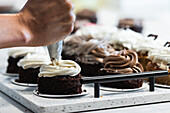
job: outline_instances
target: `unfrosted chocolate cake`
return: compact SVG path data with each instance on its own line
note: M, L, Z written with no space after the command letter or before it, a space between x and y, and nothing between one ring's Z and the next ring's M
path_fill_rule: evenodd
M43 94L62 95L74 94L78 94L82 92L81 86L82 86L80 82L81 76L79 73L78 75L77 75L73 77L72 77L68 75L63 75L52 77L39 77L38 80L38 91Z
M91 10L85 9L83 10L82 10L76 14L76 19L79 20L88 20L92 23L97 23L97 19L96 12Z
M142 33L143 28L142 21L143 20L133 19L125 18L127 19L123 19L119 20L119 24L118 27L121 28L126 28L124 29L128 28L136 32Z
M114 75L112 76L119 74L123 74L138 73L143 72L143 68L141 64L138 61L138 57L136 52L131 50L123 50L121 51L116 51L112 54L114 55L107 56L104 60L104 68L102 68L99 72L101 76L108 75ZM122 89L130 89L142 87L143 81L144 80L139 79L137 80L130 80L118 82L104 83L100 84L107 87L110 87Z
M59 62L53 61L53 64L47 65L43 65L40 69L40 71L38 81L38 92L42 94L60 95L65 95L78 94L82 92L82 86L80 82L81 76L79 73L80 73L81 69L79 65L75 62L70 60L60 60Z
M36 84L37 82L38 75L39 73L39 69L41 68L34 68L36 69L31 68L27 69L22 69L24 68L20 67L18 72L19 74L19 80L18 78L17 82L22 83L27 83Z

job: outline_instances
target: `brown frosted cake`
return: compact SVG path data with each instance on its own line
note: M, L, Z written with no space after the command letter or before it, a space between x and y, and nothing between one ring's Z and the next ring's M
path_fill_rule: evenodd
M97 23L97 19L96 12L95 12L91 10L86 9L82 10L76 14L76 19L79 20L88 20L92 23Z
M168 70L169 74L170 72L170 49L168 47L164 47L156 50L153 50L148 53L148 59L150 59L150 62L148 62L147 67L146 65L147 71L155 71L164 70ZM160 77L156 77L155 82L161 84L170 85L170 73L168 76Z
M45 64L49 64L51 63L50 58L47 53L38 53L30 54L30 53L26 55L28 56L26 56L18 62L19 70L19 80L18 78L17 82L24 83L29 83L36 84L37 82L37 80L39 72L40 67Z
M118 27L121 28L126 28L124 29L128 28L136 32L142 33L143 28L142 21L142 20L135 19L131 19L125 18L127 19L123 19L119 20L119 22Z
M119 74L123 74L138 73L143 72L143 68L141 64L138 61L138 57L136 52L131 50L124 50L120 51L116 51L112 54L114 55L107 56L104 60L104 68L100 69L99 73L100 73L101 76L108 75L114 75L112 76ZM122 89L130 89L142 87L143 81L144 80L139 79L137 80L130 80L118 82L104 83L100 84L107 87L110 87Z
M103 58L104 58L112 53L114 50L109 44L105 43L105 41L104 40L94 39L90 36L70 36L65 42L63 54L65 55L62 57L65 58L64 56L65 56L69 59L72 59L78 63L82 69L81 70L81 75L86 76L98 76L98 70L103 67L102 62L103 64ZM70 58L69 57L70 55Z
M42 94L60 95L65 95L78 94L82 92L82 86L80 82L81 76L79 73L80 73L81 69L79 65L75 62L70 60L60 60L59 62L53 61L53 63L49 65L43 65L40 69L40 71L38 79L38 92Z
M133 44L133 49L137 52L139 60L139 61L142 65L144 67L144 71L147 71L146 65L147 67L148 62L150 62L150 59L148 57L148 53L153 50L158 50L158 49L163 47L162 42L158 40L155 40L151 38L145 38L141 40L139 40L139 42L134 45Z
M27 55L25 54L32 53L34 50L34 48L30 47L18 47L14 48L10 48L8 52L9 57L8 60L8 64L6 72L9 73L18 73L19 67L17 66L17 62L18 63L20 59L25 58L23 57Z

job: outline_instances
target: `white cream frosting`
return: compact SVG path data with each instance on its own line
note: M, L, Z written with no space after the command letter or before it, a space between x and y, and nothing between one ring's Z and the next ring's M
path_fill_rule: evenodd
M75 35L80 36L85 35L89 35L93 37L94 38L100 38L101 39L106 38L110 38L113 33L117 32L117 28L114 26L110 26L96 25L92 25L88 26L85 26L79 29L75 34Z
M37 53L35 52L41 53L45 53L46 52L46 48L42 47L13 47L15 48L10 48L8 51L8 55L14 58L23 57L27 55L29 53Z
M45 64L50 64L51 62L50 58L48 53L32 53L34 54L28 53L24 58L19 61L17 65L20 67L24 68L22 69L35 68L33 69L40 67Z
M75 62L70 60L60 60L58 64L56 63L57 64L43 65L40 69L39 77L52 77L60 75L64 75L75 76L79 74L81 70L80 66Z
M75 35L80 36L85 35L89 35L93 37L95 39L104 39L109 43L114 45L118 44L122 44L123 46L128 48L129 49L135 49L133 50L138 51L145 52L151 50L155 48L163 47L166 41L162 41L161 39L154 40L154 38L150 37L145 37L141 34L133 31L129 29L126 30L122 29L117 29L113 26L112 26L95 25L91 26L88 26L81 28L77 31Z
M10 48L8 51L8 55L14 58L22 57L27 55L28 53L32 53L36 50L35 49L34 47L13 47L15 48Z
M162 48L150 50L148 54L148 59L152 60L152 62L157 64L161 69L169 69L170 59L170 48L166 47L162 47Z

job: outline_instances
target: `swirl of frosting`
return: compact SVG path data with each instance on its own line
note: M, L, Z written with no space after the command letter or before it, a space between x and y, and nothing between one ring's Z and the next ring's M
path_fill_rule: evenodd
M104 58L112 53L114 50L110 45L105 42L105 40L94 39L90 36L86 35L87 36L78 36L72 35L72 36L66 39L65 41L64 50L65 54L70 56L74 55L77 56L77 61L88 63L86 62L92 63L98 61L96 62L101 62L101 63L103 62L103 58ZM82 58L78 58L78 57L80 57Z
M10 48L8 51L8 55L14 58L22 57L25 56L29 53L33 53L35 50L35 48L33 47L17 47L13 48Z
M115 51L111 46L111 45L104 43L105 44L98 45L95 49L91 50L91 54L92 52L94 56L95 54L96 57L105 58L105 57L110 55Z
M18 62L17 66L18 64L18 66L24 68L22 69L35 68L33 69L40 67L45 64L50 64L51 62L49 55L46 53L41 53L37 54L39 53L33 53L35 54L28 53L27 56L26 56Z
M126 74L129 73L137 72L135 73L143 72L143 68L141 64L138 61L138 57L136 52L131 50L123 50L121 51L116 51L112 54L114 55L111 55L105 58L104 61L105 64L104 69L106 71L109 73L121 74L126 73Z
M15 48L10 48L8 51L8 55L14 58L23 57L27 55L29 53L46 53L47 52L47 48L43 47L13 47Z
M70 60L60 60L59 63L55 63L48 65L43 65L40 69L39 77L53 77L61 75L65 76L63 75L75 76L79 74L81 70L80 66L75 62Z
M104 40L100 40L100 41L96 39L94 39L90 36L86 35L87 36L77 36L73 35L69 37L64 41L65 43L65 44L63 48L67 55L71 56L74 55L79 55L77 56L81 55L85 55L89 54L92 49L93 49L98 45L104 42L102 41Z

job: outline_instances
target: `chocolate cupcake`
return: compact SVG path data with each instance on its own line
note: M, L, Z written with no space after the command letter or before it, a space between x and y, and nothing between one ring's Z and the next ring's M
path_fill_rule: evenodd
M162 70L166 70L170 73L170 49L166 47L161 48L156 50L153 50L148 53L148 59L150 59L150 60L147 65L146 67L147 71L155 71ZM160 77L156 77L155 82L161 84L170 85L170 74L168 76Z
M51 62L49 55L46 53L38 53L30 54L30 53L26 55L28 56L26 56L18 62L19 69L18 74L19 72L19 80L18 78L17 82L24 83L29 83L36 84L37 82L37 80L39 72L40 67L45 64L50 64Z
M136 32L142 33L143 27L142 20L135 19L131 19L125 18L127 19L120 19L119 22L118 27L121 28L126 28L124 29L128 28Z
M66 54L63 56L70 56L70 59L72 59L78 63L81 67L82 69L81 74L84 76L98 76L98 70L103 67L102 62L103 64L103 58L104 58L112 53L115 50L108 44L104 42L106 41L102 40L94 39L90 36L72 36L72 37L67 39L67 41L65 41L64 49L63 54Z
M79 65L75 62L70 60L61 60L58 62L57 63L54 59L53 62L53 63L49 65L43 65L40 69L40 71L38 79L38 92L42 94L60 95L67 95L74 94L78 94L82 92L82 86L80 82L81 76L79 73L80 73L81 69Z
M76 14L76 19L79 20L88 20L92 23L97 23L97 19L96 12L95 12L91 10L86 9L82 10Z
M35 49L36 48L30 47L16 47L14 48L10 48L8 52L9 58L8 57L8 62L7 71L5 72L10 73L18 73L19 67L17 66L17 62L18 63L20 59L24 58L24 56L25 56L29 53L33 53Z
M104 68L100 69L99 73L100 73L101 76L108 75L114 75L112 76L119 74L125 74L136 73L143 72L143 68L141 64L138 61L138 57L136 52L132 50L124 50L120 51L116 51L112 54L114 55L107 56L104 60ZM143 82L144 81L140 79L138 80L130 80L118 82L104 83L100 84L107 87L110 87L122 89L130 89L142 87Z

